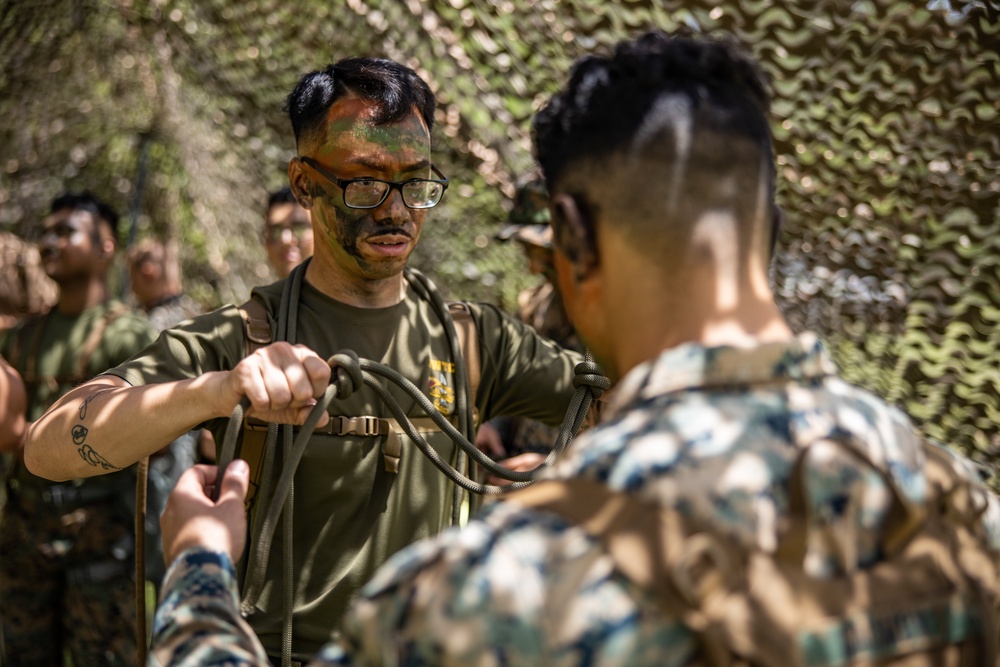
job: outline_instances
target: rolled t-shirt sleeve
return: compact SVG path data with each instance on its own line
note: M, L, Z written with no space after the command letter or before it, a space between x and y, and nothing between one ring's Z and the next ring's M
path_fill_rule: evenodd
M134 386L176 381L197 377L207 372L232 369L243 358L245 349L243 323L238 309L233 306L228 306L187 321L174 328L164 330L156 340L139 354L105 373L122 379Z
M583 361L583 356L574 351L564 349L554 342L540 336L530 327L486 304L469 304L477 326L477 335L480 344L482 372L476 403L483 420L502 415L527 417L555 426L562 422L574 391L572 383L575 365Z

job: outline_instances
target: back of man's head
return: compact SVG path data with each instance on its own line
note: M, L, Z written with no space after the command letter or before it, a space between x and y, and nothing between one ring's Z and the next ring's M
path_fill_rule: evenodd
M310 72L302 77L285 102L297 144L324 128L327 110L339 99L351 94L373 103L378 110L372 121L379 125L394 123L405 118L416 109L429 130L433 127L435 98L425 81L411 69L391 60L362 57L351 57L327 66L324 70Z
M535 118L533 129L536 154L552 196L573 194L585 221L605 220L630 233L651 252L684 252L692 241L693 227L708 212L725 210L737 220L744 250L751 237L749 227L759 223L769 229L773 207L774 170L770 131L767 118L769 99L765 78L757 65L729 42L672 36L656 31L618 45L611 56L589 56L576 62L568 83Z
M80 193L67 192L54 198L51 204L50 212L54 213L65 210L74 211L85 211L90 213L93 217L95 224L104 224L110 233L110 237L117 245L119 217L114 208L88 191Z

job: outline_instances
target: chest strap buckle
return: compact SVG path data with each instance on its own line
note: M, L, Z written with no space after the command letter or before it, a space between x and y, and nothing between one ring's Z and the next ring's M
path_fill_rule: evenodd
M331 418L332 434L343 435L352 434L362 436L370 436L379 435L388 431L388 423L373 416L364 416L352 417L336 416ZM381 429L382 423L385 423L386 429Z

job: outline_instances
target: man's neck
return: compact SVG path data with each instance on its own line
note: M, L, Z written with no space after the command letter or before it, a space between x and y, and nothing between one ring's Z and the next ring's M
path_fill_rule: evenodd
M56 306L59 313L67 315L76 315L109 299L106 283L103 279L93 278L86 280L75 281L59 284L59 298Z
M174 302L179 299L183 295L180 293L171 293L165 292L141 305L147 313L155 308Z
M355 277L340 276L328 271L324 271L318 262L314 261L307 267L305 278L310 284L324 294L336 300L353 307L374 309L391 307L401 302L405 296L407 287L403 273L381 279L360 281Z
M614 368L621 375L642 362L655 358L668 349L687 343L693 343L709 347L726 346L744 346L790 339L793 335L775 302L765 277L759 280L747 273L720 274L711 262L693 263L684 270L664 272L651 261L639 255L631 255L606 260L629 265L631 269L612 279L604 296L610 335Z
M687 343L692 343L708 347L746 347L763 343L790 340L793 335L776 305L763 303L742 307L736 312L706 316L697 309L672 308L669 317L655 316L632 321L632 325L622 332L615 347L615 366L622 375L641 363L655 358L665 351Z

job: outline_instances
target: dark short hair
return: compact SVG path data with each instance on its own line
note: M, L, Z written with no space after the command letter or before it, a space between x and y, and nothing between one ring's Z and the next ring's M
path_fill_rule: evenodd
M632 147L639 133L654 134L670 127L678 121L668 112L651 119L651 111L669 94L686 98L691 110L693 143L709 135L747 138L758 146L763 155L772 156L771 135L767 119L769 100L767 80L759 66L731 41L668 35L661 31L651 31L633 40L619 43L610 56L588 56L578 60L572 69L568 83L535 117L532 130L536 156L551 192L570 166L585 160L599 160Z
M269 194L268 198L267 211L269 211L275 206L279 204L292 203L297 203L297 199L289 186L285 186Z
M54 198L49 212L54 213L62 210L85 211L90 212L96 221L102 220L108 225L112 233L112 237L117 241L118 237L119 216L112 206L94 195L88 191L80 193L65 193Z
M366 100L376 103L378 112L373 122L380 125L397 122L410 114L415 107L430 131L433 126L435 98L426 82L410 68L390 60L364 57L351 57L327 66L322 70L310 72L302 77L286 101L285 109L288 113L297 143L306 135L323 128L326 111L339 99L351 92Z

